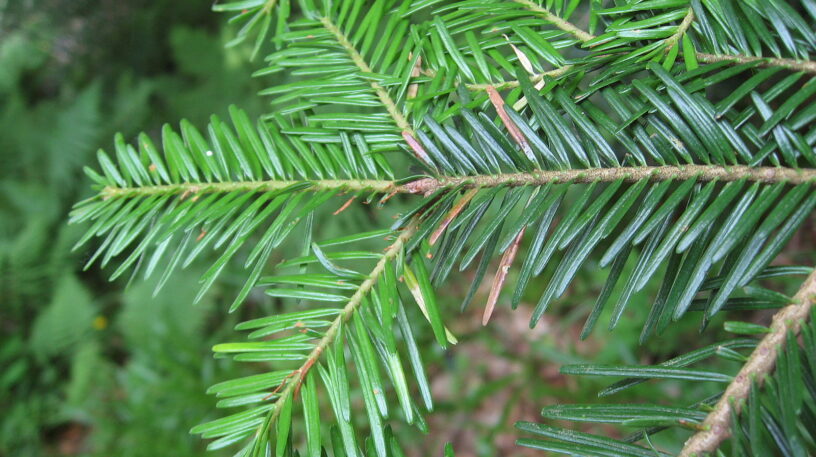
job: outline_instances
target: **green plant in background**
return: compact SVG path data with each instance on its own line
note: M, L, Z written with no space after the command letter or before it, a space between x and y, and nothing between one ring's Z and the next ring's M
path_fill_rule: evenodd
M580 363L561 366L563 374L623 378L600 392L604 398L651 379L680 383L687 390L704 383L711 393L690 404L637 403L542 406L545 418L618 424L637 432L609 437L522 421L522 446L576 455L664 455L651 438L666 429L689 429L691 439L673 444L685 456L713 453L807 455L816 449L815 345L811 317L816 285L812 267L770 265L816 205L815 63L808 60L816 45L816 4L812 0L768 1L697 0L591 1L298 1L250 0L217 4L242 26L233 43L252 40L253 55L268 52L255 75L280 78L260 94L272 97L272 106L256 119L231 106L228 121L213 115L204 131L188 121L162 128L160 146L144 133L132 145L117 135L113 154L98 152L100 171L86 169L98 193L75 206L70 220L89 226L79 243L99 241L90 261L106 265L118 257L112 276L156 274L158 289L177 271L215 251L195 300L203 298L231 263L246 269L228 311L236 311L258 289L288 305L237 324L249 340L215 344L216 357L262 365L263 372L214 384L209 390L231 414L193 428L215 449L236 445L240 455L346 455L402 455L410 437L399 422L426 429L425 414L435 406L423 359L428 332L442 349L458 343L440 296L453 269L475 269L475 278L461 305L467 308L488 272L493 276L481 322L488 326L497 305L519 306L535 288L530 328L536 326L549 306L567 292L584 265L594 261L610 271L579 335L585 339L600 322L635 333L628 310L645 302L637 293L652 285L656 291L638 335L641 342L695 319L705 331L721 312L780 308L770 327L727 321L726 331L760 336L720 341L653 365ZM387 223L374 215L368 228L321 237L355 200L402 211ZM808 277L792 298L763 286L770 278ZM515 286L500 299L513 271ZM699 365L712 357L727 362Z
M164 291L150 307L153 288L137 284L123 295L116 284L107 285L104 272L82 270L87 257L70 251L82 234L82 228L63 223L73 202L90 194L81 169L117 130L129 136L141 129L157 130L153 115L178 118L181 105L186 114L201 121L226 104L219 96L256 108L253 84L244 55L249 49L224 50L217 22L204 10L203 21L191 12L202 11L194 2L153 2L150 8L125 2L110 4L72 0L33 5L34 1L0 3L0 261L0 424L0 455L28 456L63 455L155 455L172 444L175 455L200 455L204 446L198 438L179 439L179 432L208 413L210 404L203 392L212 381L213 362L188 353L200 354L235 324L229 320L213 320L213 306L182 306L193 301L186 290ZM196 331L170 332L145 319L131 320L137 309L152 311L152 317L162 316L169 329L183 323ZM157 38L162 44L126 53L117 52L123 38L144 43ZM172 345L181 349L160 362L155 345ZM248 371L223 362L218 369L239 376ZM160 405L170 418L158 422L151 412ZM174 17L173 24L162 24L162 17ZM184 317L169 312L177 304ZM169 397L165 392L190 392Z

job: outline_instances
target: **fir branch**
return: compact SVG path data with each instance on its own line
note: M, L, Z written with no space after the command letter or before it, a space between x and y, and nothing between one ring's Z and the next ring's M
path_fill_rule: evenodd
M697 51L695 55L698 61L706 63L730 62L736 65L755 62L761 62L758 66L767 67L780 67L792 70L816 74L816 61L781 58L771 58L759 56L751 56L736 54L710 54ZM553 14L546 9L541 7L529 0L513 0L529 10L538 14L561 30L569 33L584 43L597 37L567 21ZM669 52L688 30L695 19L693 9L689 7L689 12L681 23L676 33L666 40L667 45L665 51ZM508 85L507 88L515 87L519 83L515 81L516 85ZM496 89L502 89L506 87L499 84Z
M285 387L281 390L274 407L269 412L270 417L266 424L272 424L282 411L281 407L289 396L296 393L309 371L317 362L321 355L333 342L342 324L348 321L361 305L364 299L377 283L380 276L402 250L406 243L417 230L417 225L415 220L408 225L385 251L383 255L367 277L349 299L346 305L337 317L327 329L323 336L298 369L294 370L291 376L287 378Z
M293 185L306 182L312 185L304 190L315 191L331 190L344 191L366 191L391 194L396 193L425 194L444 189L459 188L481 188L533 186L564 182L583 183L616 181L620 179L631 182L647 179L654 181L695 178L702 182L715 181L727 182L745 179L750 182L799 184L816 181L816 169L800 169L777 167L687 165L683 166L658 166L603 168L562 170L543 170L519 173L433 178L422 178L403 184L390 180L280 180L211 183L186 183L139 187L105 187L100 192L101 198L120 198L156 195L193 195L239 191L246 192L263 192L285 189Z
M288 408L303 387L304 411L318 407L316 390L307 376L316 363L321 370L320 356L335 344L343 345L343 322L365 316L370 306L379 306L367 297L386 291L399 299L391 268L429 235L429 244L437 247L434 256L441 260L429 276L421 261L416 264L416 278L407 265L403 266L414 282L409 287L440 342L444 347L445 329L433 298L433 285L443 281L465 247L461 269L467 266L482 250L479 272L466 301L470 300L495 252L504 253L485 307L483 324L489 319L526 232L528 227L537 227L532 246L522 265L518 291L514 298L514 307L529 280L539 274L555 251L567 249L536 308L535 315L540 316L551 301L562 295L583 263L605 238L627 223L604 258L613 265L608 284L612 290L633 246L647 238L631 280L627 280L612 325L616 323L632 293L637 292L663 263L667 255L671 255L664 282L672 286L680 276L672 267L676 253L684 258L681 271L693 271L693 279L684 283L687 290L667 289L663 301L679 302L678 309L688 310L698 290L707 290L705 280L718 272L720 259L733 253L738 260L748 262L735 270L733 282L758 278L758 273L778 253L781 246L816 204L812 186L816 183L816 169L798 168L802 163L816 164L809 147L812 142L798 133L808 118L800 117L790 134L799 149L793 152L779 137L763 146L767 135L808 100L802 94L777 115L768 106L779 93L758 94L745 118L733 108L738 100L715 106L708 100L698 100L695 86L684 80L676 80L672 73L679 65L666 70L656 63L646 67L666 86L653 87L644 80L635 81L636 98L631 106L620 102L616 114L626 122L622 127L604 113L603 107L590 106L572 87L581 87L583 74L614 65L627 66L628 45L635 48L630 57L648 43L650 56L657 60L668 55L667 62L673 65L681 42L689 60L695 55L700 62L740 64L754 63L758 66L786 68L790 70L816 73L816 62L737 55L705 54L690 48L705 38L699 31L705 28L706 13L698 8L696 22L694 9L672 3L670 12L652 33L617 33L623 29L600 32L597 37L540 5L536 0L514 0L513 15L521 16L519 39L538 52L555 69L541 73L541 62L531 65L532 55L528 56L514 45L520 42L508 39L518 61L514 63L495 48L504 45L491 32L477 38L463 25L473 21L454 15L449 26L440 15L434 20L443 46L422 48L424 41L414 42L414 48L404 46L414 32L407 11L413 5L406 1L397 13L388 2L376 3L360 25L355 26L362 3L356 4L350 17L344 8L336 16L330 6L321 12L307 3L300 4L309 20L289 24L299 31L278 37L276 41L301 41L306 37L319 52L304 59L305 54L284 50L270 56L270 66L262 73L282 71L298 65L302 69L321 64L322 57L329 63L342 62L337 67L321 69L331 75L321 79L310 78L267 89L266 94L281 94L278 102L283 103L296 98L306 100L291 110L284 110L253 125L243 113L230 109L235 131L216 118L210 125L210 144L191 125L183 124L180 136L167 127L163 132L163 158L146 137L140 138L139 149L127 147L120 138L116 144L118 165L104 153L99 152L103 175L93 172L88 173L100 187L98 195L80 205L75 212L75 220L94 220L95 224L85 239L95 235L105 239L96 255L104 254L103 264L137 240L139 244L114 274L119 275L149 252L158 260L177 232L186 231L188 235L180 245L177 257L189 262L212 240L218 248L237 233L207 277L207 288L226 264L250 237L255 229L272 221L261 240L248 256L254 268L232 309L236 308L258 281L271 252L292 230L303 215L308 213L311 231L311 213L328 199L346 191L352 196L335 214L344 210L362 192L385 194L381 204L396 193L417 195L417 205L393 226L405 227L383 254L372 253L377 262L368 275L336 266L323 255L319 245L313 244L314 258L335 277L350 275L358 286L342 287L354 292L351 296L301 291L300 297L344 304L342 309L329 308L334 320L321 321L321 328L328 328L324 334L308 334L296 354L302 362L294 371L288 369L272 374L281 376L268 384L278 387L267 397L265 391L255 398L262 405L249 412L267 417L263 425L246 426L237 433L228 427L221 431L226 443L246 438L256 429L255 450L259 450L272 421L278 421L278 431L291 428ZM750 391L752 382L773 370L777 358L776 349L788 332L797 333L816 300L816 277L814 272L795 297L794 302L775 317L772 329L735 380L719 378L731 383L724 397L706 419L705 428L690 440L683 455L689 456L715 449L728 434L734 416ZM410 150L433 171L432 176L397 180L386 161L361 165L354 154L370 160L367 141L392 148L399 142L394 126L401 130L404 149ZM447 95L454 84L461 84L463 89L487 92L507 132L501 132L489 114L465 112L460 123L446 123L465 102L440 115L438 100L445 98L447 103L455 99ZM260 26L255 53L265 41L275 9L281 10L277 25L285 24L288 17L288 2L261 0L253 3L252 11L244 11L245 2L226 3L220 10L252 12L251 19L239 34L239 40ZM557 213L564 194L571 184L608 183L600 193L595 186L585 186L578 202L563 216ZM371 399L371 384L361 383L371 423L371 430L381 430L379 418L387 416ZM338 103L378 108L376 115L339 112L326 117L325 110L340 99ZM319 427L309 426L310 414L305 413L309 456L319 456L321 443ZM509 188L502 198L500 212L483 218L493 200L477 200L482 197L495 198L486 189ZM515 105L516 111L504 110L505 102L496 91L520 87L522 96ZM674 225L675 208L698 182L709 182L699 194L692 194L689 203ZM404 380L395 382L408 424L412 422L409 395ZM576 82L556 87L549 95L540 93L546 80L578 75ZM574 45L591 54L571 63L559 52L563 45ZM757 110L764 119L760 135L740 129ZM331 89L333 84L341 86L344 97L321 97L316 87L326 86ZM761 53L754 49L704 45L701 49L711 52L726 49L745 54ZM427 93L417 95L420 73L433 78ZM780 154L788 167L731 166L732 163L777 164ZM188 242L200 229L201 248L186 253ZM700 376L701 372L668 369L663 376ZM382 434L373 434L378 455L385 456L385 441ZM273 296L295 298L290 289L280 288L266 291ZM491 51L490 56L502 66L496 71L477 51ZM672 192L673 204L662 198L674 181L686 180ZM755 226L773 204L783 208L766 216L772 223ZM547 41L553 36L559 41L549 50L535 44L538 38ZM519 112L528 99L532 108L526 112L537 122L529 123ZM501 82L503 72L511 73L518 62L527 73L518 73ZM736 248L750 234L755 251ZM276 451L279 455L288 444L288 434L279 437ZM360 135L357 147L346 141L347 130ZM471 52L482 74L474 76L467 50ZM545 22L551 26L546 36L535 37L536 31ZM369 338L363 324L353 323L366 342ZM468 45L463 54L459 33L467 33ZM424 63L443 62L435 69L421 70ZM423 393L427 408L431 408L430 391L426 387ZM688 163L714 163L719 165L661 165L680 162ZM630 223L627 218L631 208L638 208L638 214ZM549 237L545 237L556 213L559 217ZM308 196L306 204L299 206L304 192L318 192ZM232 193L254 194L231 201ZM786 184L798 185L779 198ZM445 64L447 50L457 67ZM602 311L604 297L596 305L593 315ZM807 58L807 50L791 52L800 58ZM744 136L759 150L755 155L746 143ZM428 132L411 129L413 125L426 125ZM215 205L226 205L218 214L210 210ZM727 218L721 227L712 227L713 222ZM427 116L409 120L409 112ZM396 349L390 347L390 353L399 365ZM714 238L700 235L715 228ZM621 156L628 151L624 163L629 166L620 167ZM754 182L749 189L743 191L744 181ZM389 13L391 22L383 28L383 20ZM369 49L373 41L382 38L373 51ZM697 420L702 421L706 414L696 411ZM356 449L353 435L346 444ZM627 95L622 90L619 94L612 86L611 95ZM419 97L415 105L402 101ZM475 11L472 18L480 20L481 11ZM657 116L669 118L667 127ZM454 243L447 236L451 234L460 238ZM655 317L664 311L655 305ZM714 183L740 181L724 186ZM371 334L371 342L377 342L378 335ZM201 194L209 194L208 198L197 201ZM628 447L632 452L641 452L638 447ZM465 74L467 80L451 81L460 77ZM630 133L634 136L627 142L624 136ZM422 231L417 225L421 217L423 221ZM512 20L506 28L515 30ZM749 91L737 91L741 98ZM331 382L326 382L326 389L332 390ZM391 90L400 82L400 91ZM515 213L523 213L517 218L508 216ZM470 242L470 233L479 233ZM726 275L723 281L726 285L731 278ZM422 372L421 362L413 362ZM214 156L211 149L224 153ZM638 184L621 186L624 181ZM641 16L634 8L634 19ZM510 139L523 149L518 151ZM358 129L357 121L367 127ZM654 162L663 166L645 166ZM347 179L323 179L339 176ZM531 145L541 145L533 152ZM434 30L418 28L432 34ZM698 141L698 136L711 141ZM648 181L662 183L651 186ZM542 134L547 136L534 143ZM447 73L457 69L462 73ZM390 39L389 34L401 39ZM805 202L794 209L806 197Z
M773 369L776 363L779 348L783 346L788 332L798 335L816 302L816 270L806 280L792 300L792 304L782 309L774 317L769 332L761 341L716 405L706 418L703 424L704 430L696 433L686 443L679 456L684 457L698 457L715 451L723 440L731 436L730 426L734 412L738 414L749 394L754 380L760 385L764 379Z
M374 73L364 58L340 29L329 17L324 17L319 20L323 25L335 38L338 42L349 55L352 60L362 73L369 74ZM376 81L371 80L370 85L394 121L401 130L413 135L413 131L410 125L399 109L396 103L391 97L386 89Z

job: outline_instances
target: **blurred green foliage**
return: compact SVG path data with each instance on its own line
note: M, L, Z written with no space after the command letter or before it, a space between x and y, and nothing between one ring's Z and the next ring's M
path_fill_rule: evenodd
M233 326L213 306L214 298L193 306L189 287L168 288L154 299L151 285L137 281L125 292L125 282L107 284L106 271L82 269L93 251L71 252L82 229L64 225L69 206L91 191L81 169L99 147L108 145L115 131L128 135L143 130L156 133L164 120L177 120L184 116L200 124L212 113L224 113L231 102L257 113L260 104L244 48L223 49L227 32L206 7L195 1L54 1L0 2L0 412L0 455L19 456L66 455L135 456L161 455L172 449L174 455L201 455L204 444L187 434L189 427L211 414L212 404L204 394L216 371L209 350L217 336ZM178 284L195 283L195 271L177 278ZM230 366L220 366L219 375L230 373Z

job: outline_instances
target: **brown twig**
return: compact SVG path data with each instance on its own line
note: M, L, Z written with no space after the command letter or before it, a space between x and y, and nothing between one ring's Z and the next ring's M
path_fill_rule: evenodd
M790 70L799 71L816 74L816 61L800 60L781 58L771 58L740 55L720 55L697 52L696 55L698 61L706 63L731 62L738 64L742 64L755 62L759 62L758 65L762 67L779 67L786 68Z
M779 311L774 317L769 332L761 341L713 409L708 415L702 425L704 429L691 437L685 445L678 457L700 457L705 454L714 452L722 442L731 435L732 408L738 415L755 381L759 386L774 368L779 350L784 344L788 333L798 334L804 322L808 319L816 301L816 270L813 271L793 298L792 304Z

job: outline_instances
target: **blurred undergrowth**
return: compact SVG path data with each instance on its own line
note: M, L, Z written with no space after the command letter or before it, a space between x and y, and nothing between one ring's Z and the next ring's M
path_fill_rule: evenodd
M182 111L192 122L203 123L208 115L236 101L249 110L258 111L256 91L242 48L224 49L225 35L220 22L197 2L79 1L0 1L0 412L0 456L71 455L157 455L171 447L177 456L200 455L203 443L196 439L180 440L185 430L211 412L204 393L211 381L214 361L205 356L217 335L230 330L233 322L213 319L215 295L195 307L185 287L165 289L154 301L150 285L137 281L124 293L125 282L108 284L104 272L82 269L90 253L70 252L81 232L63 223L71 204L89 191L81 167L118 130L127 135L142 130L157 132L162 119L180 119ZM173 279L183 283L195 282L196 271Z

